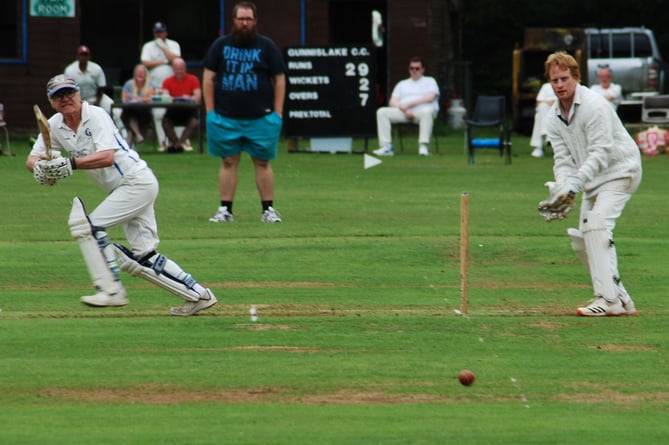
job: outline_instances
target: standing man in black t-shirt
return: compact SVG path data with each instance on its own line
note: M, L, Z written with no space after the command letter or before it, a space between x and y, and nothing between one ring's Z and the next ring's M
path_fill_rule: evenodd
M215 40L209 49L204 60L203 88L206 116L208 151L210 155L223 158L219 174L220 197L221 201L217 213L208 220L215 222L233 222L232 206L238 178L238 167L243 151L248 152L254 162L256 183L262 204L261 222L281 222L281 217L273 207L274 177L270 162L277 157L278 142L282 126L282 116L286 85L285 76L286 68L280 52L272 40L256 33L256 7L252 2L242 1L234 6L232 32Z

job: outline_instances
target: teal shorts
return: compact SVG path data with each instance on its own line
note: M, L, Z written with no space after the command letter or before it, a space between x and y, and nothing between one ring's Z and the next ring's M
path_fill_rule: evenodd
M225 117L212 110L206 115L206 125L208 152L211 156L223 158L234 156L244 151L248 153L255 158L268 161L277 158L278 143L282 127L282 119L275 111L258 119L236 119Z

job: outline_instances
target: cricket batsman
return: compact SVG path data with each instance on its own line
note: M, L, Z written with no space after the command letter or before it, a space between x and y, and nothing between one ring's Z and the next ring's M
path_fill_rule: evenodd
M57 75L48 81L47 94L51 107L57 112L45 124L37 115L40 134L27 158L26 165L38 183L45 185L54 185L79 170L85 171L97 185L108 193L105 199L89 214L79 196L74 198L68 222L72 237L77 241L96 290L96 294L81 297L82 303L93 307L123 306L128 303L126 292L120 281L120 270L147 280L184 300L182 306L172 307L170 313L176 316L191 316L218 303L211 290L201 285L173 261L156 251L159 241L154 205L159 189L157 179L145 161L127 144L104 109L83 102L75 79L65 75ZM115 226L122 227L130 247L111 243L106 230ZM61 156L62 150L68 153L67 157Z
M638 187L642 177L641 159L638 147L625 128L611 105L600 95L580 84L579 65L572 56L564 52L557 52L548 56L545 62L545 74L558 99L551 108L546 119L547 135L554 153L553 171L555 179L545 184L549 191L549 198L539 203L539 212L548 222L566 218L574 205L577 194L582 192L578 228L569 228L568 232L573 250L585 265L591 277L594 294L594 299L586 306L577 308L578 315L587 317L637 315L635 305L619 276L616 250L613 239L613 233L617 220L621 215L626 204Z

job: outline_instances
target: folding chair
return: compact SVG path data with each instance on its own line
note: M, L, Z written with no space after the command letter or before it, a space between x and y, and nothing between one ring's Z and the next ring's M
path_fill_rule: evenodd
M396 123L392 124L394 133L394 139L399 141L400 152L403 152L403 137L406 132L413 132L414 129L418 129L418 124L413 122L408 122L406 123ZM436 154L439 152L439 145L437 133L436 128L433 127L433 131L430 140L430 145L434 144ZM437 122L437 118L435 118L435 127Z
M504 96L479 96L477 99L472 119L466 120L466 144L468 149L469 159L469 164L474 164L475 153L476 149L483 148L495 148L499 150L500 156L505 156L505 164L511 164L511 149L510 130L507 124L506 113L506 102ZM476 138L474 129L483 127L499 127L499 138Z
M656 95L654 96L648 96L644 97L642 105L642 123L663 124L669 123L669 95Z
M4 105L0 102L0 127L4 129L6 143L4 147L1 143L0 146L0 155L13 156L11 151L9 135L8 131L7 124L4 118ZM2 149L6 147L6 151Z

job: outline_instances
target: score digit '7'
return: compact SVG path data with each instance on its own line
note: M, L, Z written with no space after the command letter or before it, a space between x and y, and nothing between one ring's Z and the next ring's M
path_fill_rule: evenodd
M366 77L369 73L369 67L367 63L363 63L355 64L351 62L345 64L346 74L347 77L351 77L360 76L359 83L359 88L358 88L361 107L365 107L367 103L369 97L370 83L369 79Z

